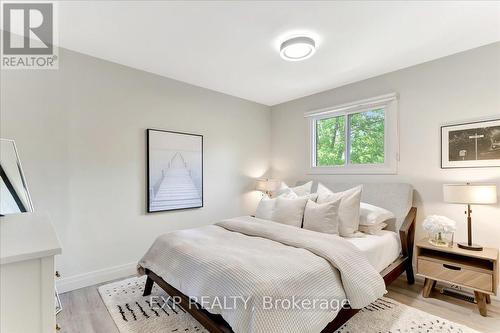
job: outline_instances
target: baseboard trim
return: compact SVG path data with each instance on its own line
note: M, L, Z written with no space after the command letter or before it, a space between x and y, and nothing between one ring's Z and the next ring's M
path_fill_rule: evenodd
M63 293L79 289L101 283L133 275L136 273L137 262L135 262L126 264L81 274L59 279L56 282L57 289L59 293Z

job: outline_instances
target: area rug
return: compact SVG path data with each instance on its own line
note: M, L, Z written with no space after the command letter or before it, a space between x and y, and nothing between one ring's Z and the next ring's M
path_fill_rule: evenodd
M170 302L167 294L155 284L153 287L151 295L143 298L142 294L145 286L146 276L138 278L135 277L112 283L100 286L98 290L103 301L106 306L120 333L164 333L168 332L185 333L209 333L204 327L182 308ZM151 306L151 300L156 303Z
M117 327L121 333L134 333L185 332L209 333L206 329L181 307L177 306L170 301L167 294L155 284L151 293L156 304L151 305L152 296L142 297L146 277L134 278L136 277L104 285L98 288L101 297ZM480 333L472 329L402 304L392 299L383 297L360 311L335 333L369 333L373 332L398 333L406 332L410 333Z

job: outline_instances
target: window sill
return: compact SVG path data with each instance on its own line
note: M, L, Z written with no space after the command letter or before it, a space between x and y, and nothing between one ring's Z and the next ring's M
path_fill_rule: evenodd
M363 166L357 167L351 166L347 167L343 166L335 167L309 167L308 174L317 175L324 175L333 174L338 175L342 174L347 175L351 174L356 175L365 175L388 174L397 174L397 166L392 166L383 165L381 166Z

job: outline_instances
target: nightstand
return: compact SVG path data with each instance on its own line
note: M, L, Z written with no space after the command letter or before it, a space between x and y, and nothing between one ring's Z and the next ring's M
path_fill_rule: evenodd
M472 289L474 292L480 314L485 317L487 314L486 304L490 304L490 295L495 295L497 291L498 281L498 263L499 253L498 249L490 248L485 248L481 251L472 251L459 248L456 243L451 247L438 247L429 243L427 237L416 244L417 275L424 277L425 281L423 291L423 297L429 297L430 293L437 281L445 282L462 287Z

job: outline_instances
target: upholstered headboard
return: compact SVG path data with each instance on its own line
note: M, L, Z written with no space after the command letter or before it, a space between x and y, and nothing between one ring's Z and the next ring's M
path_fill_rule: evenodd
M401 226L413 203L413 189L412 185L405 183L340 183L332 181L322 181L320 182L334 192L340 192L358 185L363 185L362 197L362 201L371 204L384 208L394 213L396 217L395 221L389 221L387 230L398 231ZM312 192L316 191L318 182L314 180L313 185ZM307 181L300 181L299 184L303 184Z

